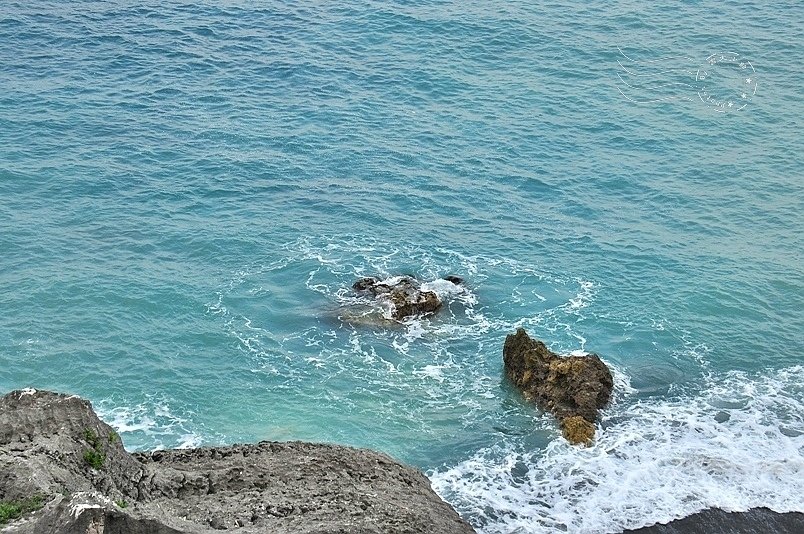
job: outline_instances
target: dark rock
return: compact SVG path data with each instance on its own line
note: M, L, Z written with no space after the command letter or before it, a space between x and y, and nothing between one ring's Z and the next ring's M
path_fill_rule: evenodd
M361 291L365 291L376 285L379 281L378 279L371 277L365 277L356 281L352 286L354 290Z
M448 281L456 285L460 285L463 284L464 280L463 278L456 276L452 275L444 276L444 280Z
M361 278L351 286L357 291L369 294L381 302L388 303L391 307L391 314L394 320L401 320L407 317L426 314L435 312L441 307L442 303L437 294L432 291L421 290L419 282L411 276L403 276L391 283L386 283L372 277Z
M637 529L623 531L628 534L748 534L763 533L786 534L799 534L804 532L804 513L796 512L778 513L766 508L754 508L744 512L728 512L715 508L711 508L680 519L673 520L665 524L658 524Z
M43 496L44 507L5 526L4 533L40 533L171 534L210 533L222 528L239 534L311 532L416 533L470 533L475 531L432 491L426 476L377 452L325 444L264 442L248 445L128 454L110 427L98 419L88 402L75 397L42 391L14 391L0 398L0 501L21 499L35 495ZM83 456L88 449L103 452L103 463L97 468L89 466Z
M562 357L549 350L542 342L530 338L522 328L515 333L506 337L503 352L505 371L510 380L522 390L525 397L536 402L540 407L556 416L561 424L565 437L573 443L589 443L594 435L594 424L598 411L608 403L613 387L613 379L609 370L597 355ZM589 424L585 424L575 417L580 417Z

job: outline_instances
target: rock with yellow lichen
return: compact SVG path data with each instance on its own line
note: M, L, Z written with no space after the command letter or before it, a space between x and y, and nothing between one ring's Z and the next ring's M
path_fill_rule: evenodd
M590 445L593 439L595 432L595 427L593 423L588 421L581 416L572 416L566 418L561 421L562 434L566 440L574 444L579 444Z
M608 403L613 386L613 379L610 371L597 355L561 357L548 349L544 343L529 337L525 330L520 328L516 333L507 336L503 351L506 375L523 393L526 398L535 402L543 409L552 413L559 420L565 439L576 444L589 444L593 439L598 411Z

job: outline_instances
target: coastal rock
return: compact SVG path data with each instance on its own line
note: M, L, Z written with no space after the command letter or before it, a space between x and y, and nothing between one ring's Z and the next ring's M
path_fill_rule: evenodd
M667 523L654 525L631 530L625 530L622 534L749 534L762 533L785 534L799 534L804 532L804 513L796 512L778 513L767 508L759 507L743 512L729 512L715 508L707 509L683 518L673 520Z
M401 320L407 317L432 313L436 312L442 305L441 298L433 291L423 290L419 281L410 276L399 276L382 281L374 277L365 277L358 280L352 286L355 291L372 296L380 302L388 304L391 309L391 316L396 320ZM443 279L456 285L464 283L462 278L451 275Z
M262 442L248 445L128 454L113 429L98 419L88 402L77 397L43 391L19 390L0 397L0 502L20 502L34 498L42 509L26 513L3 527L3 533L192 534L226 530L240 534L273 533L470 533L474 530L432 491L425 475L374 451L324 444Z
M561 420L561 424L562 434L567 441L574 444L588 444L592 442L595 432L595 427L593 423L588 421L583 416L576 415Z
M613 387L613 379L609 370L597 355L562 357L552 352L540 341L530 338L524 329L519 328L515 334L508 335L505 341L503 353L505 371L510 380L523 391L525 397L536 402L541 408L552 413L560 422L564 436L572 443L590 443L594 435L594 425L598 411L608 403Z

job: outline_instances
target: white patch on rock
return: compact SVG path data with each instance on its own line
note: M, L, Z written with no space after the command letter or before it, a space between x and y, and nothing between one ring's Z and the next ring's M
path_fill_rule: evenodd
M112 500L107 497L96 493L83 492L79 492L73 495L70 505L70 515L72 515L74 519L78 519L81 514L87 510L96 509L102 509L112 505Z

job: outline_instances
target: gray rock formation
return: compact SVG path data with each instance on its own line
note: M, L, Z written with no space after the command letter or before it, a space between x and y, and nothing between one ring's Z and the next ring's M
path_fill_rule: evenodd
M526 398L534 401L543 409L552 413L560 422L564 436L572 443L590 443L594 435L594 424L599 410L609 402L614 380L609 370L597 355L562 357L549 350L543 343L528 336L524 329L519 328L515 334L508 335L505 341L503 352L505 372L515 385L521 388Z
M420 472L373 451L324 444L263 442L249 445L129 454L111 427L99 420L87 400L44 391L20 390L0 397L0 501L13 502L40 496L43 507L3 526L3 533L159 534L204 533L227 530L241 534L264 533L470 533L474 530L431 490L429 482Z

